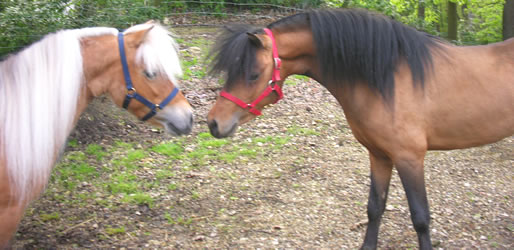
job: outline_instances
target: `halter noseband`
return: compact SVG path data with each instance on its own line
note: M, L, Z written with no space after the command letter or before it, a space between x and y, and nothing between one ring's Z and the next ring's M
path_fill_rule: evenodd
M128 92L124 100L122 108L127 109L130 102L133 98L137 100L142 103L149 108L150 108L150 112L145 115L141 120L145 121L151 118L157 113L157 109L161 109L169 103L177 94L179 90L175 87L172 91L160 104L155 104L151 102L142 96L138 94L133 86L132 82L128 68L128 64L126 58L124 43L123 33L119 31L118 36L118 40L120 56L124 77L126 85Z
M232 95L225 91L224 90L220 92L220 96L221 96L233 102L237 105L244 109L248 109L249 112L257 116L262 115L261 111L255 108L257 104L274 91L278 94L278 98L275 103L283 98L283 93L281 88L276 82L281 80L280 75L281 60L278 55L278 51L276 46L275 39L271 30L267 28L264 28L265 33L271 38L272 42L272 52L274 63L272 78L269 82L267 88L262 92L260 96L251 103L247 103Z

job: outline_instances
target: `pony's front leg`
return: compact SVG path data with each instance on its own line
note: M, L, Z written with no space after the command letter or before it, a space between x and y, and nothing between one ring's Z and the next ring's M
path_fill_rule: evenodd
M391 160L384 156L376 156L370 152L370 168L371 172L370 176L371 182L367 211L368 215L368 223L365 238L362 249L376 249L377 245L378 235L381 218L385 209L385 205L387 200L388 191L393 165Z
M19 223L22 217L24 212L25 206L28 202L17 202L16 198L11 191L8 177L6 172L1 163L0 164L0 250L8 248L9 242L12 238L17 229Z
M24 206L16 204L0 204L0 249L7 249L9 242L12 238L17 229L19 223L22 217L24 210Z
M413 160L402 160L394 163L398 172L404 188L407 197L413 225L417 233L420 249L432 249L429 226L430 218L429 208L425 186L424 179L423 158L419 159Z
M4 174L4 178L0 178L0 179L4 180L0 185L0 250L8 248L9 242L12 238L17 229L18 225L21 220L26 206L26 202L18 202L12 195L9 188L7 179Z

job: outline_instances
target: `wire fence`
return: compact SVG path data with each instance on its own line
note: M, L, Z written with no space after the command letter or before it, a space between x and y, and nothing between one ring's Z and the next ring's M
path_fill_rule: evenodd
M138 23L142 23L150 19L158 20L162 23L171 27L182 27L203 26L216 27L231 23L238 23L259 24L268 23L285 16L304 11L308 8L317 6L310 5L304 0L292 0L296 5L287 6L270 3L252 3L232 1L185 1L143 0L136 1L126 0L118 0L106 1L112 3L104 5L98 3L101 1L73 0L24 1L16 2L12 0L0 3L0 57L20 49L41 38L47 34L62 29L101 26L115 27L120 29L124 29Z
M277 19L313 8L335 7L350 8L364 8L382 13L406 24L437 36L446 37L448 29L446 20L447 14L442 3L438 1L334 0L35 0L0 0L0 60L7 54L14 52L32 43L47 34L62 29L103 26L125 29L135 24L145 22L150 19L158 20L171 27L212 26L220 26L230 23L267 24ZM459 9L462 16L459 20L459 41L453 41L459 44L482 44L500 41L502 37L502 17L501 13L504 8L502 0L484 0L482 1L471 1ZM423 3L424 15L420 18L418 12L420 3Z

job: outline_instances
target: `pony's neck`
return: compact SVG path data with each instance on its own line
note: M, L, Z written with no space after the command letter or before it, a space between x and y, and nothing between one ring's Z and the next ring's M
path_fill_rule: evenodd
M279 56L282 60L282 65L281 74L283 79L290 75L296 74L308 76L321 83L320 80L321 72L320 67L317 62L316 50L311 30L307 27L298 28L291 30L276 28L272 30L276 39L276 42Z
M290 75L297 74L307 76L315 80L326 88L331 94L335 96L343 107L344 110L346 106L350 106L350 104L346 104L353 102L352 91L351 86L328 81L327 78L322 77L322 67L319 63L316 47L311 29L306 25L300 28L296 27L292 29L286 27L282 28L272 29L273 33L275 37L279 56L282 60L282 64L281 75L283 80ZM366 86L364 83L362 86Z
M119 77L120 74L116 74L117 72L122 70L120 65L118 63L120 59L119 54L117 49L111 49L118 47L116 37L112 35L107 35L103 36L86 37L81 40L81 46L83 59L84 77L85 84L80 94L75 121L79 118L80 114L84 111L87 106L93 99L106 93L115 93L117 92L124 93L124 91L113 91L109 88L115 88L111 83L116 82L121 82L115 77ZM113 98L113 101L120 98Z

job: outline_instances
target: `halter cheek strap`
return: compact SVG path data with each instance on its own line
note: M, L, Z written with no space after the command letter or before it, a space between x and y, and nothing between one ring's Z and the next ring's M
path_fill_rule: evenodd
M272 42L272 53L274 61L274 66L272 78L272 82L280 81L281 80L280 73L281 64L282 64L280 57L279 59L278 51L275 40L274 36L271 30L267 28L264 28L265 33L271 38Z
M128 68L128 64L126 58L125 50L124 45L124 37L122 32L118 32L118 38L119 50L122 67L125 81L128 92L124 100L122 107L125 109L127 109L132 99L136 99L137 100L149 108L150 108L150 112L145 115L141 120L145 121L151 118L157 113L157 109L161 109L167 105L177 94L180 91L175 87L170 94L159 104L155 104L151 102L142 96L138 94L133 86L132 82Z
M279 102L278 101L283 98L283 93L281 88L276 82L281 80L280 74L280 70L282 62L278 55L278 52L276 44L275 39L271 30L267 28L264 28L265 33L269 36L272 41L272 54L274 62L274 66L272 75L272 79L270 80L266 89L262 92L260 96L251 103L247 103L225 91L221 91L220 96L221 96L233 102L237 105L244 109L248 109L249 112L257 116L262 115L262 112L255 107L259 103L266 97L273 92L276 92L278 96L277 100L273 103Z

